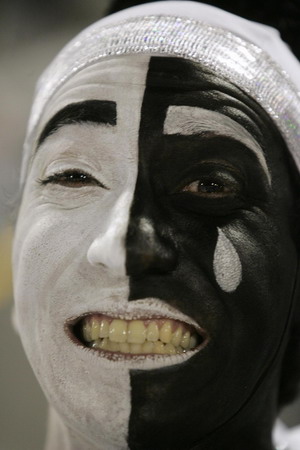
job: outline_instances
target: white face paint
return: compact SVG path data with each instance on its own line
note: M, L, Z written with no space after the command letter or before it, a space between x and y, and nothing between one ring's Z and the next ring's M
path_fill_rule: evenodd
M138 140L141 107L149 58L140 55L136 57L121 57L105 61L86 69L69 80L51 101L41 120L40 131L53 115L68 104L89 99L116 101L117 107L117 125L74 124L61 127L44 141L33 160L28 175L17 225L14 247L14 279L17 323L28 358L47 397L65 423L64 429L70 429L68 448L93 449L125 449L130 411L130 392L129 369L123 365L110 366L93 352L75 345L66 335L64 328L67 319L79 316L89 311L104 311L108 304L111 310L125 309L129 292L128 279L124 276L125 252L124 243L137 174ZM98 186L89 186L79 189L55 185L41 187L37 180L46 178L52 174L67 169L77 169L86 171L110 189L106 190Z
M214 255L213 266L215 276L217 282L222 290L226 292L230 293L236 290L242 279L242 267L240 259L238 254L236 250L233 245L220 228L218 228L218 238Z
M271 182L271 177L262 149L256 141L247 130L238 123L223 114L198 107L190 106L179 106L171 105L168 109L164 126L164 134L170 135L174 134L189 135L200 134L204 132L212 132L214 135L219 136L229 137L239 141L252 151L254 152L264 171L270 184Z

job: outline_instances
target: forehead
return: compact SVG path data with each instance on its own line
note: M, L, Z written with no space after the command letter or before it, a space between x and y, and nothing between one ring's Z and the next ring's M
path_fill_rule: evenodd
M264 142L271 129L266 127L270 121L263 110L250 98L234 85L197 64L180 58L168 57L152 57L148 55L124 55L102 61L83 70L68 80L56 93L47 106L40 123L38 145L53 131L65 124L88 122L92 121L101 124L115 124L114 131L125 138L134 128L135 134L140 126L147 129L150 125L154 133L166 135L218 135L237 140L244 145L255 154L270 181L271 180L263 152ZM87 112L82 113L82 104Z
M261 135L261 122L266 115L259 106L239 89L231 83L193 62L180 58L162 57L152 57L148 55L125 55L117 57L113 57L90 66L77 73L66 82L55 94L48 103L42 115L37 133L39 134L47 122L60 110L70 104L94 99L115 101L120 109L123 100L128 101L128 88L133 102L136 97L140 97L142 90L150 89L153 96L166 104L182 104L200 106L207 109L218 111L237 120L250 131L257 136Z
M149 60L148 55L139 55L139 57L134 56L128 57L121 56L101 61L100 63L92 65L79 72L64 83L47 104L41 118L39 126L39 132L54 115L68 105L88 100L111 100L120 103L122 98L127 99L126 93L130 87L130 93L132 100L140 95L141 89L144 90Z

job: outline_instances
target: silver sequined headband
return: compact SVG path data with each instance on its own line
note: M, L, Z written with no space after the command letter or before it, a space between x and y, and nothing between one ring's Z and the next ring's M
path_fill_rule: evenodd
M97 22L82 32L63 49L44 73L39 82L29 124L21 178L25 179L34 140L36 129L45 106L60 86L77 72L105 58L118 55L146 53L155 55L180 57L200 63L241 88L260 104L273 120L280 131L300 171L300 94L283 69L272 60L270 56L259 47L227 30L195 20L178 17L160 15L154 16L134 17L106 27Z

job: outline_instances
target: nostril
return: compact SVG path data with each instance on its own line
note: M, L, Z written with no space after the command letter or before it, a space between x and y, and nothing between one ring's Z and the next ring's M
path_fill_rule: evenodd
M155 241L143 240L137 238L127 242L127 247L126 270L127 275L138 276L149 274L164 274L172 272L176 268L177 262L177 255L175 249L171 243L164 239L156 237Z

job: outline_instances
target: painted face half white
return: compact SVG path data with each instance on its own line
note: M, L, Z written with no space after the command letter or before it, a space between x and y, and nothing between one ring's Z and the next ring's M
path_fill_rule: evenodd
M85 117L81 123L65 125L53 132L40 144L29 173L17 226L14 250L14 272L17 321L27 355L50 402L57 410L67 425L99 448L125 448L128 422L130 411L130 388L128 368L122 367L111 369L106 359L102 361L89 351L78 347L66 336L65 321L91 311L104 312L117 311L124 312L128 297L128 281L124 275L125 259L124 242L137 172L137 139L148 58L130 58L126 57L105 62L86 70L69 81L50 103L42 121L40 129L59 111L71 104L93 98L99 117L98 124ZM95 181L88 186L78 189L70 187L63 181L55 185L51 182L42 186L39 180L51 179L55 174L74 169L91 175Z

